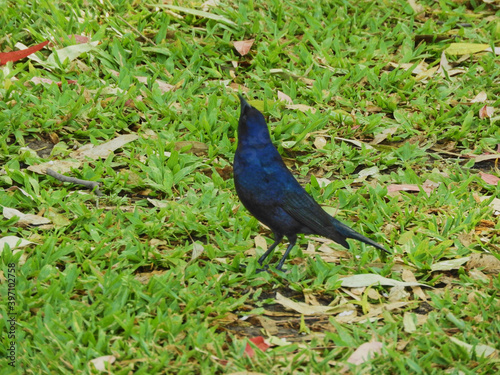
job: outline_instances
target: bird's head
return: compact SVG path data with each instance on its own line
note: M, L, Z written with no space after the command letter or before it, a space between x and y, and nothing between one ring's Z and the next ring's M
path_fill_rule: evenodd
M239 94L241 105L241 110L238 127L238 131L239 143L250 146L266 145L271 144L269 130L264 117L260 111L253 107Z

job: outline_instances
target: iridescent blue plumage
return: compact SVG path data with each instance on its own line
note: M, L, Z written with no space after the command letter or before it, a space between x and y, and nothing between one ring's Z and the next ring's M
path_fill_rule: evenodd
M317 234L331 239L349 249L347 238L356 239L388 252L385 248L374 241L360 234L326 213L316 201L305 191L285 165L279 153L272 143L267 125L263 116L259 111L251 106L240 95L241 111L238 127L238 145L234 160L234 180L237 193L244 206L260 221L269 227L275 235L275 241L258 261L261 265L286 235L290 242L284 255L278 264L277 269L281 270L285 261L296 242L297 234Z

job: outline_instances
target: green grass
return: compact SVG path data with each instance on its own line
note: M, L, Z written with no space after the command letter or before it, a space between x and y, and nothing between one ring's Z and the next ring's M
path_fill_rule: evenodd
M444 373L489 374L499 372L499 269L478 271L470 262L446 271L431 271L436 263L486 252L499 258L500 225L488 200L478 204L480 196L500 198L500 188L482 180L479 171L499 176L494 160L475 163L474 156L497 152L500 141L500 58L490 53L446 57L464 71L459 75L435 74L425 80L390 63L438 66L443 51L453 42L500 45L499 7L481 2L421 1L425 12L417 17L407 1L317 1L222 2L209 10L211 18L200 16L201 2L179 2L170 8L150 2L76 1L71 4L0 1L0 52L15 50L18 41L28 47L50 39L54 45L37 53L41 63L27 58L0 68L0 205L53 220L49 227L21 226L17 218L0 217L0 237L16 236L36 243L14 253L7 245L0 254L0 295L7 302L9 274L15 273L16 370L7 364L9 305L0 303L0 374L99 373L89 361L112 354L117 360L108 366L111 374L262 372L290 374L339 372L359 345L374 340L384 343L383 354L351 368L351 373ZM239 101L231 85L244 90L251 103L262 110L271 128L272 138L285 160L315 199L345 222L388 247L395 255L381 258L376 250L354 242L348 254L339 245L327 244L339 257L327 259L321 250L312 255L307 246L321 247L317 240L302 237L285 266L289 273L257 273L255 236L261 234L270 246L273 235L246 211L235 194L231 166L236 144ZM294 301L332 305L351 303L358 317L391 305L390 287L374 286L356 291L341 287L341 277L367 272L402 281L404 270L410 270L424 286L423 295L409 287L397 300L407 304L349 323L338 314L302 316L275 303L276 291ZM85 160L66 175L101 182L102 197L26 168L45 162L72 159L71 152L86 144L101 145L125 133L140 136L103 159ZM67 36L84 35L99 43L72 60L62 61L51 52L74 44ZM247 339L257 336L285 338L289 345L275 345L249 359L244 353ZM428 180L440 185L429 194L422 192L387 193L391 184L423 185ZM291 109L277 98L280 90L297 103L315 108L315 113ZM415 35L449 35L449 40L415 46ZM256 39L249 54L242 57L233 49L233 41ZM479 118L479 110L486 104L497 109L492 118ZM393 130L379 145L365 146L386 129ZM478 354L477 345L486 345L498 351L487 357ZM489 103L470 103L483 90ZM272 319L276 330L262 327L262 318ZM33 84L34 77L51 79L53 83ZM282 243L271 262L277 262L286 245ZM314 146L318 136L327 140L323 148ZM337 138L365 142L362 148ZM457 345L451 338L473 345L472 349ZM164 91L162 82L175 87ZM368 170L377 173L360 178Z

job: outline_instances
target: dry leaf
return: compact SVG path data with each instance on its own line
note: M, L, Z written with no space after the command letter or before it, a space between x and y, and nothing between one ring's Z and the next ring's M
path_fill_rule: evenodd
M18 237L16 236L6 236L1 238L0 239L0 255L3 250L5 245L7 244L11 250L22 248L35 243Z
M491 118L494 113L495 109L496 108L489 106L486 105L482 107L479 112L479 118L482 119L487 118Z
M366 147L364 148L368 149L374 149L372 146L367 143L355 140L347 139L339 137L335 137L334 139L350 143L360 148Z
M184 151L185 152L187 153L202 154L207 152L209 148L208 145L202 142L196 141L180 141L175 143L175 150L180 150L186 147L187 146L191 146L190 148Z
M443 51L441 55L440 61L439 68L437 71L437 73L441 73L444 71L445 71L449 72L452 68L447 59L446 56L445 52Z
M482 103L486 102L487 96L486 92L482 91L474 97L471 101L471 103Z
M256 235L254 239L255 245L256 248L260 248L266 250L267 248L267 243L264 237L260 235Z
M3 206L3 216L8 219L16 216L19 217L19 221L16 223L19 225L25 226L29 225L33 225L37 226L51 223L51 220L44 217L32 214L23 214L22 212L12 208Z
M432 77L437 71L439 68L439 66L435 66L431 68L422 72L423 73L417 74L417 76L415 78L416 81L422 81Z
M388 186L387 187L388 193L391 194L398 193L396 192L403 191L418 192L422 189L428 196L435 189L427 187L422 186L422 188L415 184L392 184Z
M249 39L251 40L239 41L235 41L233 44L234 47L238 53L242 56L244 56L248 54L255 40L256 39Z
M403 281L408 282L417 282L416 278L412 271L408 269L404 268L401 277ZM412 288L413 292L424 301L426 301L427 297L421 287L417 286L413 287Z
M341 279L342 283L342 287L353 287L357 288L365 286L377 285L390 286L426 286L428 285L416 282L403 282L396 280L383 277L377 274L362 274L358 275L355 275L344 278Z
M348 304L334 307L330 306L323 306L309 305L305 303L301 302L296 302L284 296L277 292L275 301L280 304L286 308L293 310L301 314L306 315L322 315L326 314L330 315L339 313L346 310L347 305Z
M482 162L484 161L500 159L500 153L496 153L498 154L484 154L477 156L472 156L476 164L477 163Z
M274 335L278 334L279 330L275 321L275 320L267 318L263 316L256 316L257 319L265 330L268 335Z
M491 174L480 172L479 173L479 174L482 180L489 184L493 185L497 185L500 180L500 178Z
M419 4L417 4L415 0L408 0L408 3L415 13L415 14L419 14L423 12L424 10L423 6Z
M466 349L469 353L470 354L474 354L479 357L488 357L492 355L497 352L497 350L487 345L478 344L474 345L471 345L464 342L453 337L449 337L450 340L461 347Z
M207 0L209 1L205 1L201 6L202 10L206 12L212 8L214 8L220 5L220 0Z
M407 300L410 296L410 294L406 291L404 286L394 286L396 287L392 287L389 293L389 297L388 298L389 302L396 302L403 301Z
M293 105L293 102L291 98L287 95L280 91L278 91L278 99L279 101L283 101L287 103L289 105Z
M359 346L347 360L347 362L353 364L358 365L370 360L374 358L376 354L381 354L384 346L382 342L373 341L365 343ZM341 373L347 372L349 368L347 365L341 369Z
M314 146L318 149L323 149L327 144L327 142L325 138L321 136L319 136L315 138L314 142Z
M193 248L192 252L191 261L195 260L197 258L202 254L204 250L204 246L203 245L196 242L194 243L193 244Z
M59 160L50 161L45 163L33 165L28 167L27 169L35 173L42 174L46 174L46 170L49 168L58 173L63 174L69 172L73 169L77 169L81 166L81 162L77 161Z
M415 314L407 312L405 312L403 318L403 323L404 331L408 333L412 333L416 331L416 325L413 319L413 317Z
M470 257L461 257L463 258L452 259L439 262L435 263L431 265L431 271L447 271L462 268L460 267L468 261L469 261Z
M106 371L110 364L114 363L116 361L116 357L112 355L107 355L109 356L103 356L90 360L89 362L93 364L98 371L102 372Z
M248 93L249 91L250 90L246 87L240 84L236 83L232 82L234 83L229 84L229 86L227 86L233 90L233 91L237 92Z
M176 89L176 86L169 84L161 80L158 79L153 82L157 83L159 88L162 93L165 93ZM135 76L136 79L140 82L146 85L148 82L148 77L140 76Z
M382 142L390 135L392 135L398 130L399 126L395 126L388 128L384 129L381 133L376 134L372 142L369 144L376 145Z
M466 265L466 268L469 270L478 268L487 273L491 273L496 274L500 273L500 260L493 255L489 254L479 254L475 253L470 255L470 259Z
M490 202L489 206L493 208L494 212L492 213L495 215L500 215L500 200L499 198L495 198ZM483 197L479 197L479 198L481 201L488 200L492 197L488 196L481 196Z
M289 104L285 106L285 108L293 110L298 110L305 113L306 112L311 111L312 114L316 113L316 108L302 104Z
M122 135L117 137L112 140L97 146L95 146L92 144L88 144L83 146L79 149L71 153L70 156L80 160L84 159L88 157L95 160L101 158L105 159L113 152L117 149L123 147L124 145L137 139L139 135L133 134L128 134L126 135Z

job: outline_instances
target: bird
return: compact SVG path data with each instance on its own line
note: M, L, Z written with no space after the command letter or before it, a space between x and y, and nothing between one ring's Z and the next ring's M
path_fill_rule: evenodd
M286 235L290 243L275 269L282 271L285 262L296 243L298 234L309 234L318 235L328 238L349 249L347 238L358 240L390 254L383 246L357 232L327 213L305 190L299 183L285 164L278 151L272 142L268 126L262 113L247 102L240 94L239 96L241 108L237 131L238 136L237 147L234 157L233 168L234 185L238 196L244 207L258 220L270 228L274 235L274 242L259 259L258 263L262 266L264 262ZM264 269L269 269L267 264Z

